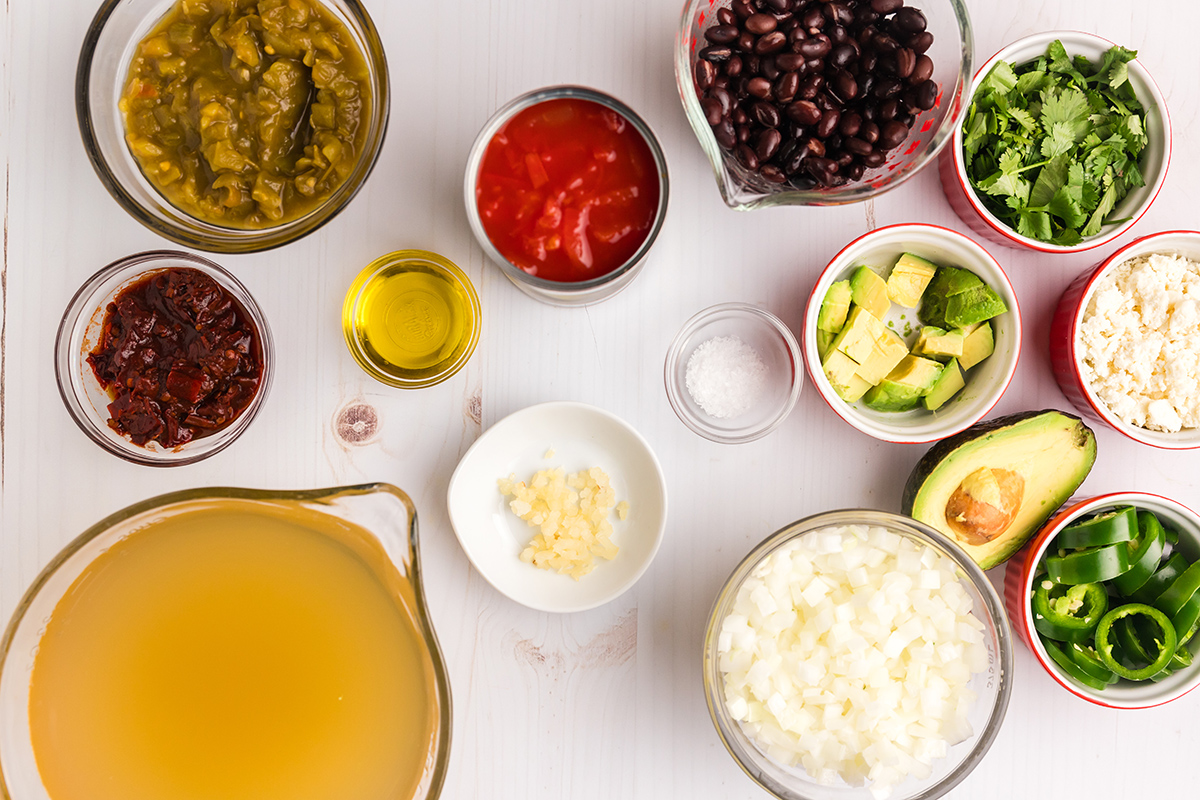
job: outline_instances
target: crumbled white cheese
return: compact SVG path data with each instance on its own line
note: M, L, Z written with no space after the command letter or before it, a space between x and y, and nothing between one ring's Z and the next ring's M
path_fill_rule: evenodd
M1081 373L1096 396L1121 420L1134 426L1169 432L1200 427L1200 264L1178 255L1165 253L1133 258L1109 270L1097 283L1080 325L1078 342L1081 353Z

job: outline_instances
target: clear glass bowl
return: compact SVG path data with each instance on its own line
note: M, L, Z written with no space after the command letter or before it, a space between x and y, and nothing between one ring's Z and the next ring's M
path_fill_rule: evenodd
M381 151L389 115L389 78L384 50L374 24L359 0L318 0L350 31L367 64L372 95L366 140L354 171L323 204L303 217L263 229L236 229L206 223L172 206L145 177L125 142L125 125L118 106L135 49L148 32L153 29L179 0L107 0L100 7L85 36L76 73L75 96L77 118L85 150L102 184L122 207L143 225L172 241L201 250L224 253L263 251L292 242L316 230L335 216L353 199L370 173Z
M419 389L439 384L460 371L473 354L480 336L481 314L478 296L468 276L451 261L435 253L422 250L403 250L381 256L362 270L349 289L343 303L342 320L344 339L353 358L369 375L387 385L405 389ZM386 279L405 272L422 272L442 278L463 303L467 315L460 320L464 333L438 371L409 369L389 363L374 351L365 347L360 328L373 284L378 279ZM454 313L454 308L435 294L417 288L391 300L389 320L402 313L406 332L411 334L414 326L419 326L432 341L444 341L446 331L438 329L439 312ZM453 330L453 319L447 326Z
M974 42L968 13L963 0L915 0L914 4L927 17L927 29L936 38L927 52L935 67L931 78L941 86L937 105L917 117L904 144L891 152L883 166L868 171L861 180L832 188L798 189L787 184L771 184L743 167L733 155L721 149L701 107L694 81L694 69L698 51L707 45L703 32L715 22L717 8L731 6L730 0L688 0L683 10L675 45L675 70L677 87L689 122L711 164L723 200L732 208L743 211L782 205L838 205L869 199L904 182L936 157L940 149L950 141L965 112L969 99Z
M710 716L726 749L747 775L772 795L783 800L872 800L870 789L845 785L820 785L801 769L785 768L766 756L743 731L740 724L729 715L724 699L717 646L721 624L731 610L740 585L759 563L782 547L814 531L833 526L861 525L882 527L935 549L958 566L960 578L974 603L973 613L985 626L983 634L988 656L988 669L973 676L968 686L978 697L968 719L974 731L972 738L951 747L946 757L934 762L932 775L923 781L912 777L897 786L890 800L930 800L944 795L961 782L981 761L994 741L1005 716L1012 689L1013 657L1010 627L1000 597L979 567L959 548L939 532L905 516L873 510L855 509L828 512L804 518L775 532L753 549L733 571L716 598L706 630L703 657L703 684Z
M439 718L436 741L414 800L435 800L440 795L449 763L452 720L449 679L436 634L429 618L420 569L417 515L409 496L394 486L378 483L309 491L264 491L230 488L200 488L161 495L123 509L98 522L65 547L42 571L20 600L0 642L0 798L7 800L51 800L40 776L33 750L29 711L30 677L44 626L61 599L90 564L116 542L142 526L176 512L231 499L263 505L265 514L282 506L333 519L347 526L357 526L375 539L388 559L373 567L412 612L433 666ZM408 587L393 578L406 579Z
M658 139L647 123L625 104L610 95L586 87L574 86L551 86L523 94L497 110L480 131L470 150L464 180L464 200L468 221L476 239L488 257L518 289L533 298L548 304L562 306L579 306L603 301L619 293L640 273L664 222L668 205L669 183L666 159ZM573 282L554 281L531 275L505 258L494 245L484 229L476 198L476 188L484 156L493 137L513 116L530 107L546 101L561 98L578 98L603 105L628 120L644 139L656 164L659 177L659 202L653 225L642 244L626 263L611 272L587 281Z
M103 268L84 283L69 303L60 323L55 346L55 368L59 392L73 420L87 436L107 451L133 463L151 466L180 466L196 462L220 452L234 442L250 425L261 409L270 388L274 370L273 342L267 320L249 292L232 274L216 264L199 256L177 251L148 251L123 258ZM99 342L107 306L120 291L149 274L172 268L196 269L209 275L237 300L258 330L261 351L262 377L258 390L250 403L230 425L210 435L198 438L174 448L165 448L153 441L141 447L109 427L107 405L113 400L100 384L86 358Z
M790 329L775 315L757 306L741 303L726 303L707 308L688 320L676 336L667 353L664 372L666 391L671 406L682 422L695 433L718 443L737 444L759 439L779 427L793 409L803 385L800 347ZM721 419L710 416L694 400L686 385L687 364L694 351L707 340L723 336L736 336L755 350L767 369L767 377L756 404L747 411L734 417Z

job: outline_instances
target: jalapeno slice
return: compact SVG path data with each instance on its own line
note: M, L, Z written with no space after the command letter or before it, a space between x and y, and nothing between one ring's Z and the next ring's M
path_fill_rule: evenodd
M1135 507L1126 507L1114 511L1106 512L1085 520L1072 524L1059 533L1056 540L1057 546L1064 549L1074 549L1115 544L1132 540L1136 537L1138 529L1138 516Z
M1132 594L1132 599L1153 606L1160 595L1188 568L1189 564L1186 558L1180 553L1174 553L1143 585Z
M1120 677L1136 681L1148 679L1163 671L1170 662L1176 651L1178 638L1171 620L1159 609L1144 604L1134 603L1121 606L1106 613L1096 628L1095 640L1096 650L1103 664ZM1119 662L1113 655L1115 634L1114 627L1117 622L1128 618L1132 622L1134 617L1145 617L1152 623L1154 652L1147 652L1153 658L1145 667L1129 667Z
M1189 642L1200 627L1200 593L1196 593L1183 607L1177 614L1172 617L1172 622L1181 646Z
M1200 588L1200 561L1197 561L1172 582L1170 586L1159 596L1154 605L1168 616L1174 617L1192 598Z
M1107 685L1114 683L1118 680L1118 676L1105 666L1096 652L1090 645L1079 643L1069 643L1064 645L1063 649L1075 664L1082 670L1094 679L1102 681Z
M1046 559L1046 567L1051 579L1056 583L1073 585L1100 582L1110 580L1128 571L1130 567L1128 547L1123 543L1086 549L1059 556L1051 556Z
M1138 528L1138 537L1125 543L1129 551L1130 569L1112 580L1113 585L1120 594L1130 596L1153 575L1159 563L1165 541L1165 531L1154 514L1145 510L1136 512Z
M1043 635L1055 640L1067 642L1082 642L1090 638L1098 623L1108 609L1108 596L1103 586L1094 583L1073 585L1058 584L1044 577L1039 581L1035 581L1036 587L1033 594L1032 607L1035 628Z
M1084 685L1097 690L1102 690L1108 685L1106 681L1094 677L1086 672L1080 667L1062 650L1059 642L1042 637L1041 641L1046 651L1053 661L1072 679Z

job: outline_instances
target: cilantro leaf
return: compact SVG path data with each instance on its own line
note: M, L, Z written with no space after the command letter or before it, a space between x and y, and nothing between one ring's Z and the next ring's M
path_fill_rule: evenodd
M1117 200L1116 185L1110 185L1105 190L1086 225L1080 232L1083 237L1095 235L1099 232L1105 218L1112 210Z
M1078 202L1072 198L1070 188L1064 186L1058 190L1046 207L1047 212L1053 216L1061 219L1063 223L1062 227L1069 229L1074 229L1083 224L1088 218L1079 206Z
M1060 40L1056 40L1049 45L1047 52L1050 71L1068 76L1080 86L1086 86L1087 82L1083 75L1079 72L1074 63L1067 55L1064 47Z
M1068 183L1069 166L1067 158L1063 155L1050 160L1040 171L1031 191L1029 202L1031 207L1041 207L1046 206L1059 190Z

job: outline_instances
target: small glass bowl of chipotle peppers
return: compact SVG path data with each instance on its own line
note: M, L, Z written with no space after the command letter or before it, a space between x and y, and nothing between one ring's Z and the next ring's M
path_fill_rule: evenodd
M88 279L70 301L61 321L56 342L55 368L60 393L70 415L87 436L111 453L132 462L152 466L178 466L202 460L228 447L251 423L263 405L272 378L273 344L265 316L243 285L223 268L199 256L173 251L153 251L131 255L107 266Z
M1120 491L1073 503L1045 525L1017 559L1010 561L1005 580L1006 603L1015 630L1053 680L1078 697L1108 708L1147 708L1173 701L1200 685L1200 660L1196 660L1200 628L1200 516L1180 503L1152 494Z
M110 0L102 5L85 36L76 79L76 110L85 149L104 187L136 220L169 239L194 248L218 252L249 252L280 246L316 230L348 204L369 175L382 146L390 109L385 55L373 22L356 0L130 0Z
M722 198L733 209L746 210L781 205L835 205L865 200L898 185L927 165L952 138L966 105L971 80L973 37L966 7L960 0L687 0L675 41L675 68L677 87L689 122L713 168Z

